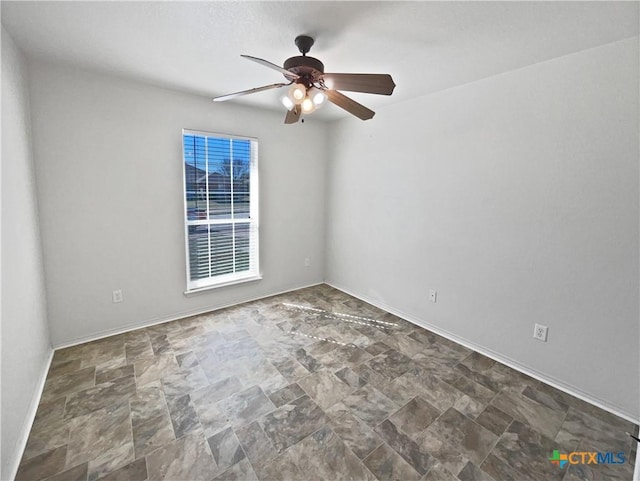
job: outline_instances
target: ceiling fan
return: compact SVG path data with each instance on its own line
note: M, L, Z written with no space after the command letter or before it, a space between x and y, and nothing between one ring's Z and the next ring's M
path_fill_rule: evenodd
M216 97L213 101L224 101L250 94L290 86L282 101L288 111L285 118L285 124L290 124L298 122L302 114L309 114L324 104L326 100L342 108L348 112L363 120L368 120L374 116L375 112L339 92L341 90L386 95L391 95L396 85L389 74L324 73L324 65L320 60L306 55L314 44L314 39L305 35L301 35L295 38L295 43L302 55L289 58L284 63L283 67L262 59L246 55L241 56L265 66L281 72L289 83L277 83Z

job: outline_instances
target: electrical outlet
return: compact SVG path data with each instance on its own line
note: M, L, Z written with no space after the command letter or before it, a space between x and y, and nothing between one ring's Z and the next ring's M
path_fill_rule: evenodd
M429 299L432 303L436 303L437 297L437 291L432 289L430 290L429 291Z
M123 301L123 295L122 290L114 290L112 293L112 299L113 303L119 303Z
M533 337L538 340L545 342L547 341L548 327L539 324L535 324Z
M311 261L308 257L304 259L304 265L305 267L309 267L311 265Z

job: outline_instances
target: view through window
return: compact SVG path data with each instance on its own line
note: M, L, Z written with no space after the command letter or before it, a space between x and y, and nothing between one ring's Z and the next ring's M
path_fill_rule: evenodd
M183 130L185 224L187 255L187 291L259 278L258 257L258 180L257 157L258 143L256 139L204 132Z

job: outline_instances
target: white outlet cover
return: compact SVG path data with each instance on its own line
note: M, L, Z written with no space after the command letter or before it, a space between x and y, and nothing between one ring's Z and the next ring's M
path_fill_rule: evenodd
M431 302L436 303L437 299L437 291L432 289L429 292L429 298Z
M533 337L538 340L545 342L547 341L548 329L548 327L539 324L535 324L534 329L534 333Z

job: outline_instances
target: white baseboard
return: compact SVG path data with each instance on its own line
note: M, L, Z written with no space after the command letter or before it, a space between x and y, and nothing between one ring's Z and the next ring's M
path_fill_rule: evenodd
M470 341L424 321L413 317L393 307L353 292L337 284L325 282L329 285L348 294L416 325L480 353L509 367L573 396L633 423L637 425L640 423L637 413L633 414L581 390L563 381L536 370L504 355Z
M150 327L156 325L210 312L221 309L282 294L305 288L316 286L325 282L318 282L312 284L300 286L295 286L267 294L255 297L241 298L219 305L212 306L202 309L181 312L165 317L150 319L140 322L130 324L120 327L97 332L93 334L54 345L54 350L61 349L93 341L139 329Z
M15 456L9 471L11 475L10 479L15 479L23 453L25 449L31 429L33 425L42 394L47 375L49 371L53 357L54 351L51 347L45 362L37 384L36 384L28 410L18 439L16 440L14 452Z

